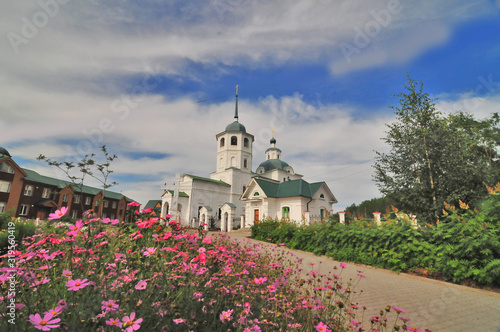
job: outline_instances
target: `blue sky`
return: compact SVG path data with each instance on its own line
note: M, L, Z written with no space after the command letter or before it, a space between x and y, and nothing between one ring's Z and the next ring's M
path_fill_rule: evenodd
M0 146L7 148L19 164L50 176L61 177L60 173L35 160L40 153L57 160L76 160L87 152L98 152L98 146L104 144L119 157L113 164L119 191L144 204L150 199L160 199L162 183L170 183L176 172L206 176L215 169L215 136L233 119L235 86L239 84L240 120L255 137L252 170L262 162L273 128L284 159L308 181L326 181L339 201L334 210L381 195L371 177L374 151L387 151L382 139L387 123L394 121L393 107L398 101L393 95L403 91L407 73L414 79L424 81L424 90L437 100L437 108L445 113L463 110L481 119L500 110L500 1L436 1L359 0L330 2L305 0L275 1L248 0L172 1L97 1L42 0L1 3L2 23L0 27L0 88L3 93L0 108Z

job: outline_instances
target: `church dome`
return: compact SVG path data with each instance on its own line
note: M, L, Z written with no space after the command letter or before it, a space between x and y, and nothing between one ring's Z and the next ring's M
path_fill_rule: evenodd
M288 170L289 164L281 160L277 159L271 159L263 162L259 165L258 169L263 169L264 173L270 170L277 169Z
M234 121L226 127L225 131L240 132L246 133L246 129L244 125L243 125L237 121Z
M0 157L11 157L11 156L7 150L5 148L1 147L0 148Z

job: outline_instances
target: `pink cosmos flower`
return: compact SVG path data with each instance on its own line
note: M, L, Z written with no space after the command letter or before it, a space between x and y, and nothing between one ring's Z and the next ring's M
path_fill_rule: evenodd
M33 315L29 316L30 321L37 329L45 331L50 331L50 329L59 327L60 325L55 323L57 323L62 319L56 318L58 319L52 319L54 316L50 313L45 313L43 318L38 313Z
M57 210L53 213L49 214L49 220L59 219L63 216L65 215L68 210L68 207L61 207L61 209L59 210Z
M57 306L53 309L51 309L45 313L45 314L49 313L53 315L54 316L56 316L60 314L65 308L64 306L59 305Z
M135 289L139 290L143 290L146 289L147 284L146 280L140 280L135 287Z
M212 242L212 237L205 237L202 241L202 243L207 244L211 244Z
M419 328L411 327L407 327L407 331L421 332L421 329Z
M322 322L319 323L319 324L315 326L316 331L319 332L331 332L333 331L327 328L329 327Z
M141 212L144 213L151 213L153 210L153 208L148 208L146 209L142 209Z
M268 291L272 293L276 292L277 288L273 285L268 285L270 286L267 286Z
M102 301L101 303L102 305L101 310L103 310L107 312L110 311L115 312L119 307L120 306L116 303L117 301L115 300L111 300L107 301Z
M404 312L406 311L396 306L392 306L392 307L398 314L402 313L406 313Z
M267 281L267 277L262 277L260 278L255 278L254 281L256 284L261 284Z
M68 232L67 231L67 235L72 235L76 236L78 232L83 226L84 225L83 221L80 220L76 222L75 225L70 225L69 228L72 231Z
M131 202L126 205L130 206L137 207L141 205L142 204L140 204L136 202Z
M340 267L342 268L346 268L346 264L344 263L340 263Z
M117 219L113 219L113 220L109 218L106 218L102 220L102 222L107 224L108 223L109 223L113 225L119 223L119 220Z
M222 311L222 313L220 315L220 320L223 322L227 322L231 320L232 318L233 309L226 311Z
M172 218L173 215L169 214L166 214L165 218L168 219Z
M76 291L87 286L91 284L91 282L88 282L87 279L82 279L84 280L78 279L74 280L70 280L65 284L68 288L68 290L71 290Z
M148 247L150 248L146 248L143 253L144 256L148 257L152 255L156 252L157 248L153 247Z
M122 326L122 325L121 321L117 318L110 318L107 322L106 320L106 324L109 325L120 327Z
M173 322L177 324L179 324L185 322L185 320L181 318L177 319L173 319Z
M123 328L125 328L125 331L128 332L132 332L139 329L140 328L140 324L143 320L142 318L135 320L135 312L133 312L129 315L131 316L124 316L124 318L122 320L123 324Z

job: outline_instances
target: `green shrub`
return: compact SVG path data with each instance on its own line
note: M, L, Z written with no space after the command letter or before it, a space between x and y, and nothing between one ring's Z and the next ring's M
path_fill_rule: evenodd
M472 281L480 285L500 286L500 184L495 189L489 188L491 195L481 206L481 211L472 211L464 203L458 210L450 205L437 226L414 227L405 214L398 213L399 219L386 220L379 226L371 222L357 220L348 225L331 222L301 226L289 222L274 220L266 220L257 224L252 227L252 238L277 243L285 243L288 247L312 252L318 255L326 255L336 260L358 263L389 269L397 272L406 271L425 270L432 274L437 274L454 283Z
M8 222L3 226L5 226L0 233L0 254L2 255L6 253L9 246L8 239L9 241L9 235L11 235L13 230L14 239L18 245L20 244L25 237L33 236L36 232L37 227L32 220L21 221L18 219L13 220L8 220L14 223L14 227L8 227Z

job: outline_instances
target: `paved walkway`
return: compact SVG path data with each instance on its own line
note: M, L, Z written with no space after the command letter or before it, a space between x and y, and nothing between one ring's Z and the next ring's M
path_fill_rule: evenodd
M356 277L358 270L362 270L366 278L361 280L356 289L364 291L357 296L360 307L366 306L365 320L378 313L388 305L400 307L405 310L406 314L401 316L410 318L409 326L421 328L422 332L426 328L436 332L446 331L461 332L500 332L500 293L492 292L406 274L405 273L397 274L387 270L348 263L341 276L344 281ZM314 268L324 274L340 263L325 256L316 256L311 253L283 248L296 254L299 258L303 258L303 268L307 271L311 270L311 263L315 263ZM260 241L249 239L250 231L246 230L239 230L226 233L233 239L246 239L250 241L264 243ZM365 327L370 325L366 322Z

